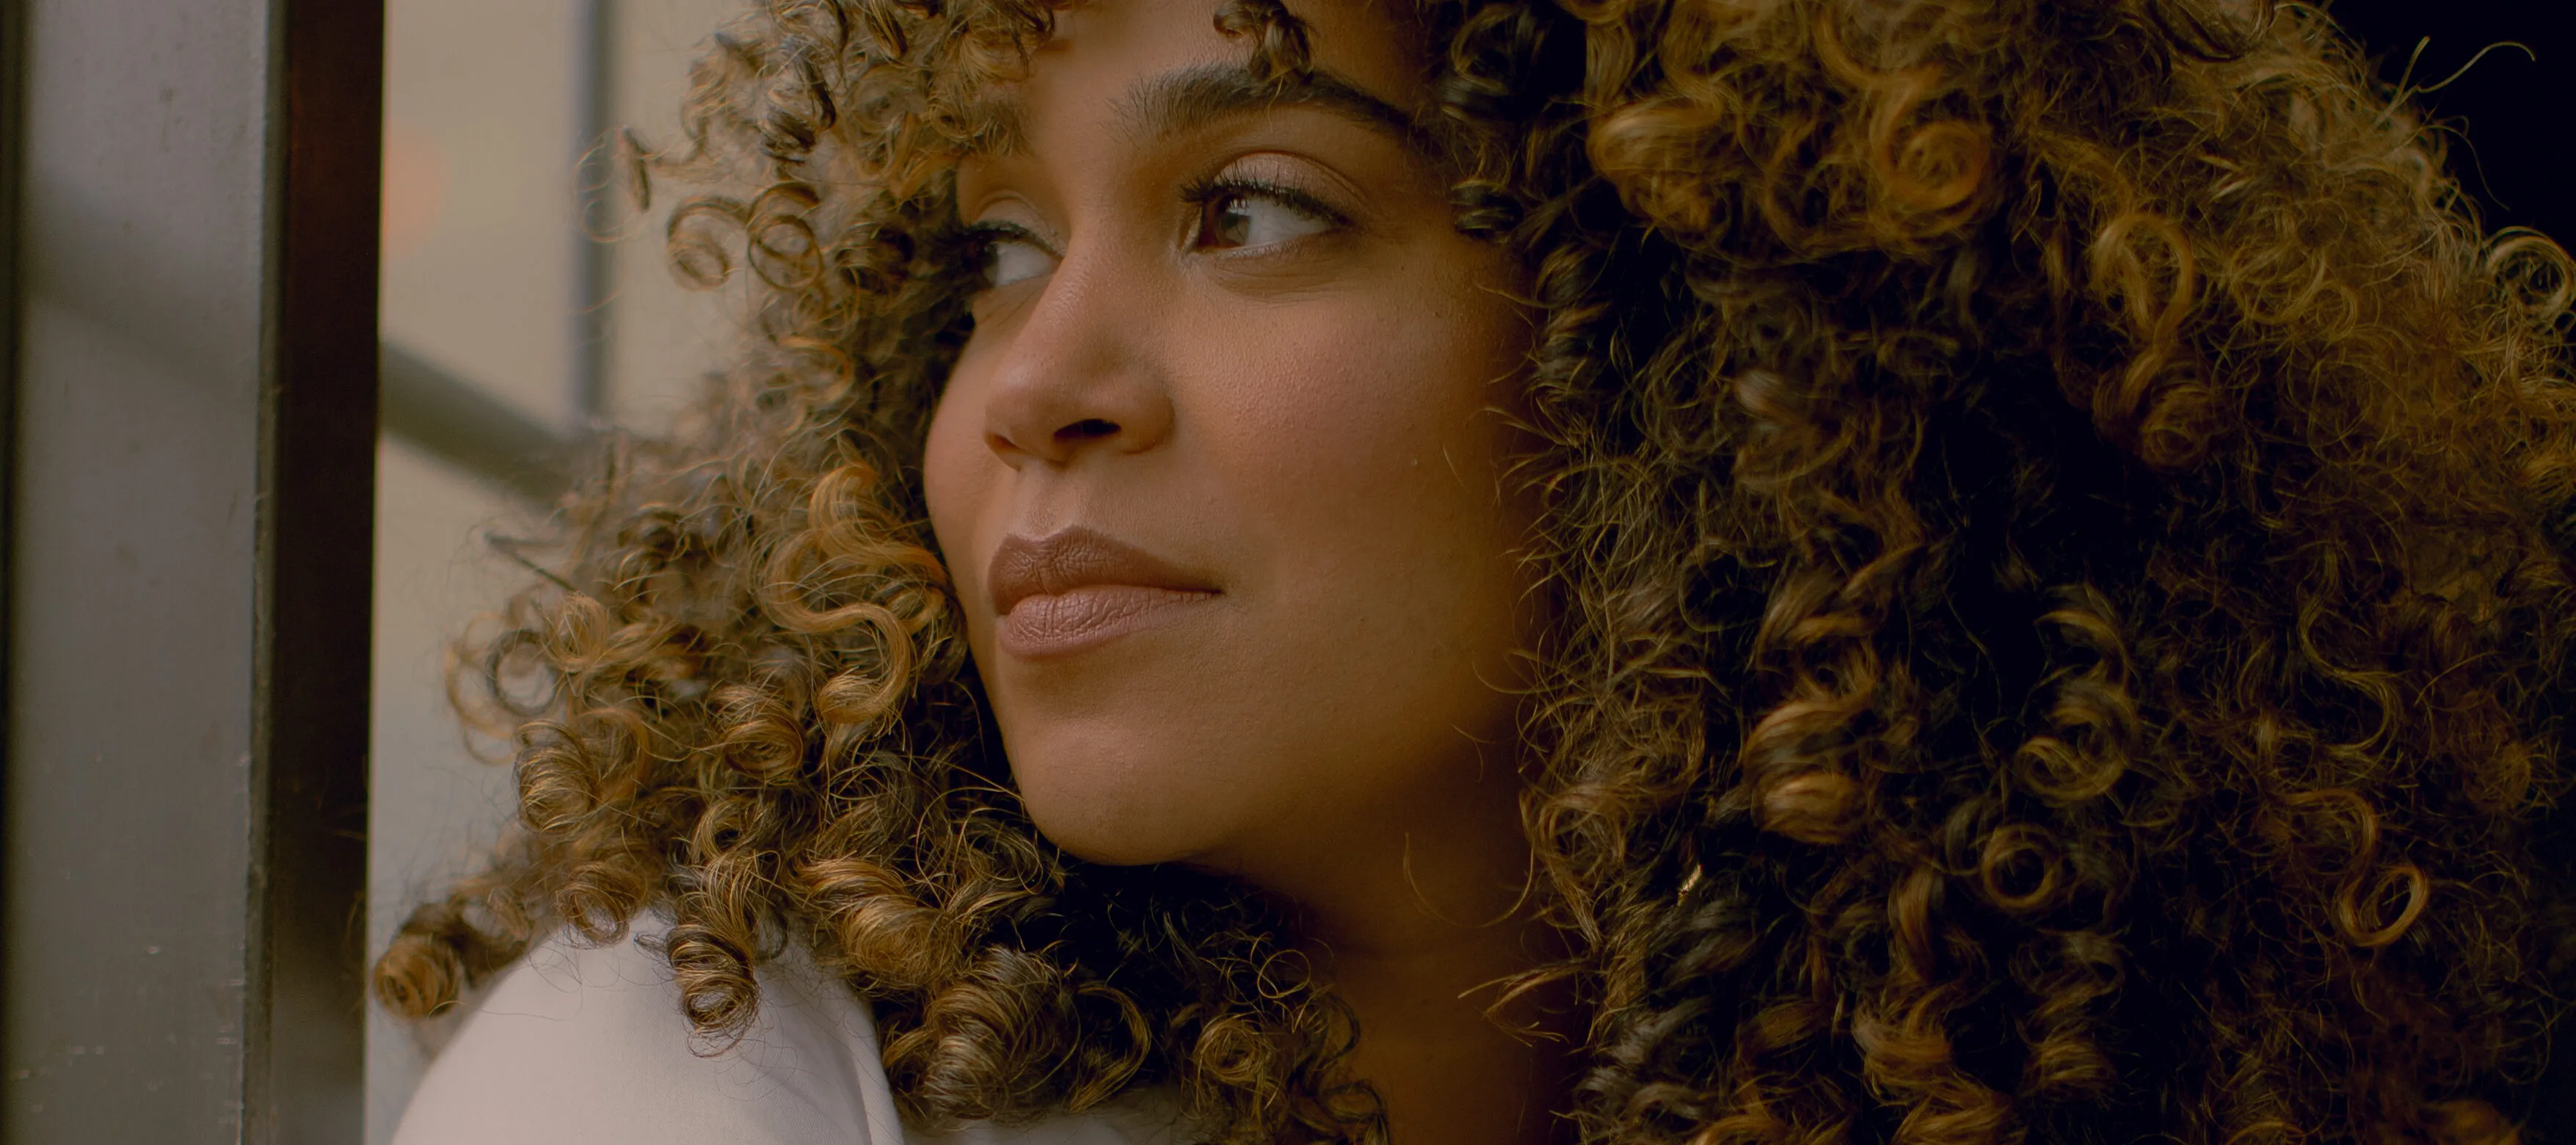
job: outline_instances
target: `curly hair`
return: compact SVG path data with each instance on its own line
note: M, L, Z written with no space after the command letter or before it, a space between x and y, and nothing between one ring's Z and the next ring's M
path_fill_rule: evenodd
M1514 469L1545 507L1540 569L1557 618L1527 718L1529 833L1573 955L1532 975L1572 981L1593 1015L1572 1114L1587 1141L1649 1143L2510 1141L2510 1093L2537 1073L2569 944L2564 867L2536 842L2559 793L2576 513L2575 262L2537 233L2486 234L2445 170L2441 142L2314 8L2253 0L1415 0L1432 38L1424 121L1454 155L1456 225L1521 257L1541 327L1525 380L1534 448ZM1085 865L1038 837L1010 787L924 513L917 461L930 409L970 325L947 163L996 131L982 101L1052 29L1046 0L765 0L717 38L695 76L685 151L636 153L636 178L755 189L693 197L670 216L674 267L705 286L749 271L762 306L756 350L676 436L621 444L560 515L562 558L471 661L483 704L515 726L521 838L496 867L415 914L377 968L377 996L402 1014L433 1013L554 925L603 942L659 909L690 1021L715 1045L750 1022L755 961L797 940L877 1005L889 1073L911 1112L936 1123L1086 1107L1136 1084L1175 1085L1218 1141L1382 1139L1376 1096L1340 1067L1359 1032L1257 893L1206 875ZM1236 0L1216 17L1274 83L1305 74L1306 32L1277 0Z

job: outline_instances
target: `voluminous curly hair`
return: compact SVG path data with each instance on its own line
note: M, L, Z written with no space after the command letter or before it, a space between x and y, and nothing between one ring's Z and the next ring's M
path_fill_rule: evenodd
M1559 618L1527 717L1528 825L1572 957L1534 974L1573 980L1593 1016L1573 1116L1586 1140L1627 1143L2496 1141L2544 1052L2565 896L2540 828L2561 787L2576 423L2568 344L2576 266L2542 235L2485 234L2445 170L2440 140L2314 8L2249 0L1422 0L1429 131L1454 153L1457 224L1524 259L1540 332L1525 381L1536 448L1516 469L1545 507L1539 568ZM472 661L489 706L515 724L522 838L497 867L415 914L377 970L378 996L403 1014L435 1012L554 925L603 942L658 908L691 1022L715 1045L750 1022L755 961L796 940L878 1006L887 1065L910 1111L936 1123L1085 1107L1135 1085L1176 1086L1212 1137L1231 1142L1383 1137L1376 1097L1339 1068L1357 1032L1259 896L1205 875L1084 865L1037 836L1009 786L925 521L917 462L929 411L964 335L974 265L950 203L949 161L990 138L980 107L1052 26L1042 0L765 0L719 37L697 72L686 151L639 157L638 189L672 179L753 189L694 197L670 216L677 271L708 286L748 271L762 316L757 351L673 438L624 443L561 515L562 559ZM1216 17L1273 83L1301 82L1306 33L1276 0L1235 0Z

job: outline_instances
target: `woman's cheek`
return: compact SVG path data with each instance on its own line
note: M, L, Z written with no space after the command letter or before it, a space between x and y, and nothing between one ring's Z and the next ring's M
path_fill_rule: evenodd
M936 548L941 552L953 589L964 607L979 653L985 650L981 642L988 632L982 570L973 555L990 551L996 539L984 534L1004 467L983 442L979 373L971 356L959 363L942 395L925 442L923 465L924 492Z

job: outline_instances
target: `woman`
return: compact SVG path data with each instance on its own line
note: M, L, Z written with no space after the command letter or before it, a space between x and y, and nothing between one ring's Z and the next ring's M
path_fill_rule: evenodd
M762 349L676 442L627 450L567 513L567 554L481 661L517 732L524 843L505 863L415 916L377 971L385 1003L424 1016L497 977L424 1086L403 1139L874 1140L952 1129L1046 1140L1753 1141L2506 1141L2544 1053L2564 898L2538 824L2562 788L2555 708L2569 630L2569 260L2541 236L2481 234L2425 132L2313 10L2219 0L1227 0L772 1L719 40L699 77L683 174L758 191L691 201L673 219L678 266L712 285L740 264L758 278Z

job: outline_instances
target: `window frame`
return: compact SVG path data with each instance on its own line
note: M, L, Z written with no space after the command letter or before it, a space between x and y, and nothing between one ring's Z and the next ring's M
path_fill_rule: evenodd
M1 809L0 1139L15 1145L109 1141L296 1143L357 1140L362 1122L365 847L377 392L377 296L383 41L382 0L6 0L0 13L0 198L12 221L0 263L7 356L5 802Z

